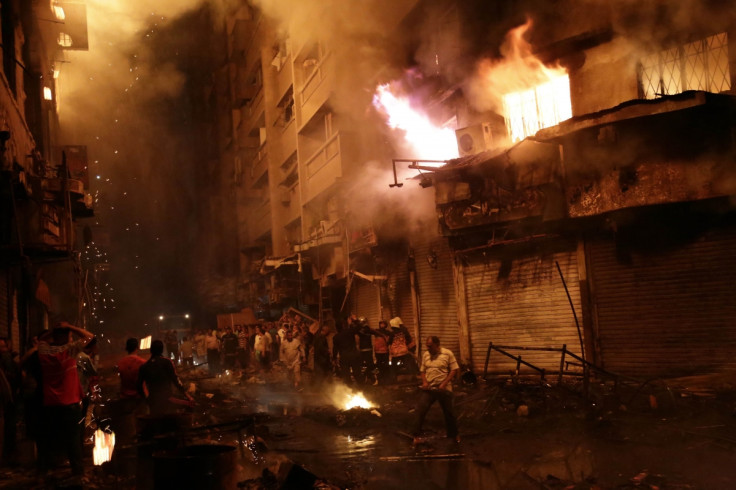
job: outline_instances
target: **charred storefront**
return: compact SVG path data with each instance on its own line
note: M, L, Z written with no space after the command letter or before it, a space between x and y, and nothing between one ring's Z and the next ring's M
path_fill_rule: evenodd
M504 151L483 153L455 160L434 174L437 207L441 224L453 249L461 336L466 344L459 346L476 370L484 370L489 344L519 347L524 360L547 370L558 370L560 355L557 351L521 351L530 347L563 347L610 371L630 376L655 377L700 374L732 367L727 348L735 338L732 273L736 262L733 196L734 192L734 98L728 95L688 92L648 101L631 101L609 110L570 119ZM489 371L507 372L516 368L515 360L492 355Z

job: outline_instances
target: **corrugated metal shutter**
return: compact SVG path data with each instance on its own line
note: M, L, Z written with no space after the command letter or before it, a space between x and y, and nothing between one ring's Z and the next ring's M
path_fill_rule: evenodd
M709 234L695 243L669 247L654 255L629 252L623 262L618 259L614 240L597 240L588 247L602 361L606 368L617 373L645 377L682 375L713 372L726 365L736 366L734 351L736 338L736 230L720 231Z
M489 342L499 345L561 348L564 343L570 351L580 354L579 336L572 311L555 263L559 262L579 319L582 318L576 252L572 250L543 255L520 256L503 265L500 259L492 258L470 262L464 269L473 368L478 372L483 371ZM531 351L514 351L526 361L550 371L559 371L560 354L555 352ZM490 357L489 372L507 372L515 369L517 362L495 351ZM522 371L531 370L522 366Z
M404 324L412 333L414 330L414 318L411 288L408 268L407 259L403 257L403 260L392 262L387 271L388 279L385 286L385 299L382 305L384 312L385 320L389 321L391 317L396 316L401 317Z
M376 328L379 320L379 308L378 285L357 277L353 277L350 293L350 311L344 313L361 316L366 318L371 326Z
M442 346L451 350L459 358L459 332L452 266L453 259L446 239L442 237L437 237L431 240L416 244L414 249L416 266L417 284L420 310L419 327L420 335L419 344L424 351L424 340L429 336L435 335L440 338ZM436 257L433 261L436 267L433 267L428 259L429 256Z

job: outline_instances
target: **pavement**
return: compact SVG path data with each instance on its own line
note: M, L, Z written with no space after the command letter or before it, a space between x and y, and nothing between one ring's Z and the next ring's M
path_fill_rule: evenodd
M578 380L571 379L558 386L536 378L501 377L455 387L455 403L461 438L460 444L444 437L443 416L437 404L429 412L420 443L415 444L408 432L414 418L417 383L411 376L403 376L393 385L346 387L338 382L318 389L309 386L310 374L305 372L305 388L296 391L278 366L270 373L226 373L212 377L203 367L179 374L193 392L198 404L180 417L178 430L141 440L113 409L114 400L97 409L100 422L120 429L114 462L95 467L91 461L91 443L86 446L89 461L83 482L70 481L65 464L42 480L33 471L32 444L21 440L22 456L18 465L0 467L0 489L41 488L156 488L155 476L164 471L160 456L153 464L154 450L172 453L176 447L209 445L228 454L177 460L177 472L191 483L214 463L218 480L181 488L343 488L366 489L686 489L723 490L736 488L736 395L733 390L697 392L662 383L626 386L592 383L586 398ZM342 402L359 391L375 406L370 409L342 410ZM109 372L102 393L115 400L116 378Z

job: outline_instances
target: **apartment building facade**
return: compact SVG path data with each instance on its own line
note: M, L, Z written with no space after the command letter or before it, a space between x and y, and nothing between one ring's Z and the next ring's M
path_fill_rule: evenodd
M348 63L326 45L302 39L247 7L229 23L235 152L231 166L236 184L243 304L261 304L268 315L290 300L315 313L357 313L375 321L398 315L418 336L437 335L474 371L514 372L518 363L495 354L487 364L490 343L521 348L565 348L604 368L626 375L665 376L723 370L731 364L726 349L733 337L732 288L726 278L733 263L732 157L733 17L730 8L717 2L695 13L663 2L652 5L619 7L572 1L552 5L499 2L472 13L483 6L454 2L412 2L387 30L432 31L423 56L435 60L438 79L450 71L443 64L459 50L456 34L468 27L489 33L473 53L487 53L491 69L509 57L509 32L519 33L528 46L516 60L524 68L565 74L562 108L550 90L557 82L541 87L512 83L502 90L496 87L514 77L490 70L487 86L493 86L498 103L480 107L473 86L455 80L425 99L427 112L453 114L461 157L422 177L424 192L434 194L437 221L425 223L423 234L407 227L402 240L380 225L371 226L345 211L355 192L350 184L370 158L384 158L388 185L391 158L413 157L385 147L366 145L365 128L335 110L340 83L335 67ZM559 351L527 351L523 358L548 372L560 370ZM551 123L540 123L545 111L557 114ZM378 69L372 86L387 81Z
M78 219L93 216L87 169L87 156L85 146L61 145L58 136L56 81L60 70L64 69L64 51L71 49L87 49L86 18L83 6L54 2L27 2L10 0L0 3L0 26L2 30L2 75L0 79L1 200L0 259L0 336L8 338L14 351L23 352L30 336L48 327L55 317L85 325L89 317L89 309L84 307L80 251L82 238L78 232Z

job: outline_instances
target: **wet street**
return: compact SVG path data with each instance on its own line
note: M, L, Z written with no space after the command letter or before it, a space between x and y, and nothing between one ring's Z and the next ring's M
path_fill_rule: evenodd
M514 383L501 380L456 389L456 407L462 440L459 444L445 438L441 411L435 405L426 420L422 443L414 445L407 431L413 421L417 388L410 376L391 386L365 386L362 391L376 409L341 410L335 403L350 390L333 388L295 390L286 383L278 366L264 377L253 374L210 377L205 371L183 372L182 379L195 387L195 408L181 416L173 433L161 427L153 438L141 431L141 418L137 437L120 433L113 461L97 468L88 460L84 488L161 488L161 478L181 478L202 483L196 488L235 488L470 489L636 489L731 489L736 485L736 425L731 410L733 399L726 394L704 399L675 392L668 398L664 392L614 393L607 387L593 388L590 403L584 400L573 385L549 386L531 378ZM21 468L4 468L0 488L74 488L64 484L67 469L62 465L51 479L37 480L29 460ZM174 454L177 447L203 446L213 451L206 457L182 458L177 454L168 467L160 454ZM656 409L652 409L650 394L661 401ZM120 420L112 420L112 427L124 427ZM112 377L107 385L112 392L116 380ZM110 412L114 401L98 413Z

